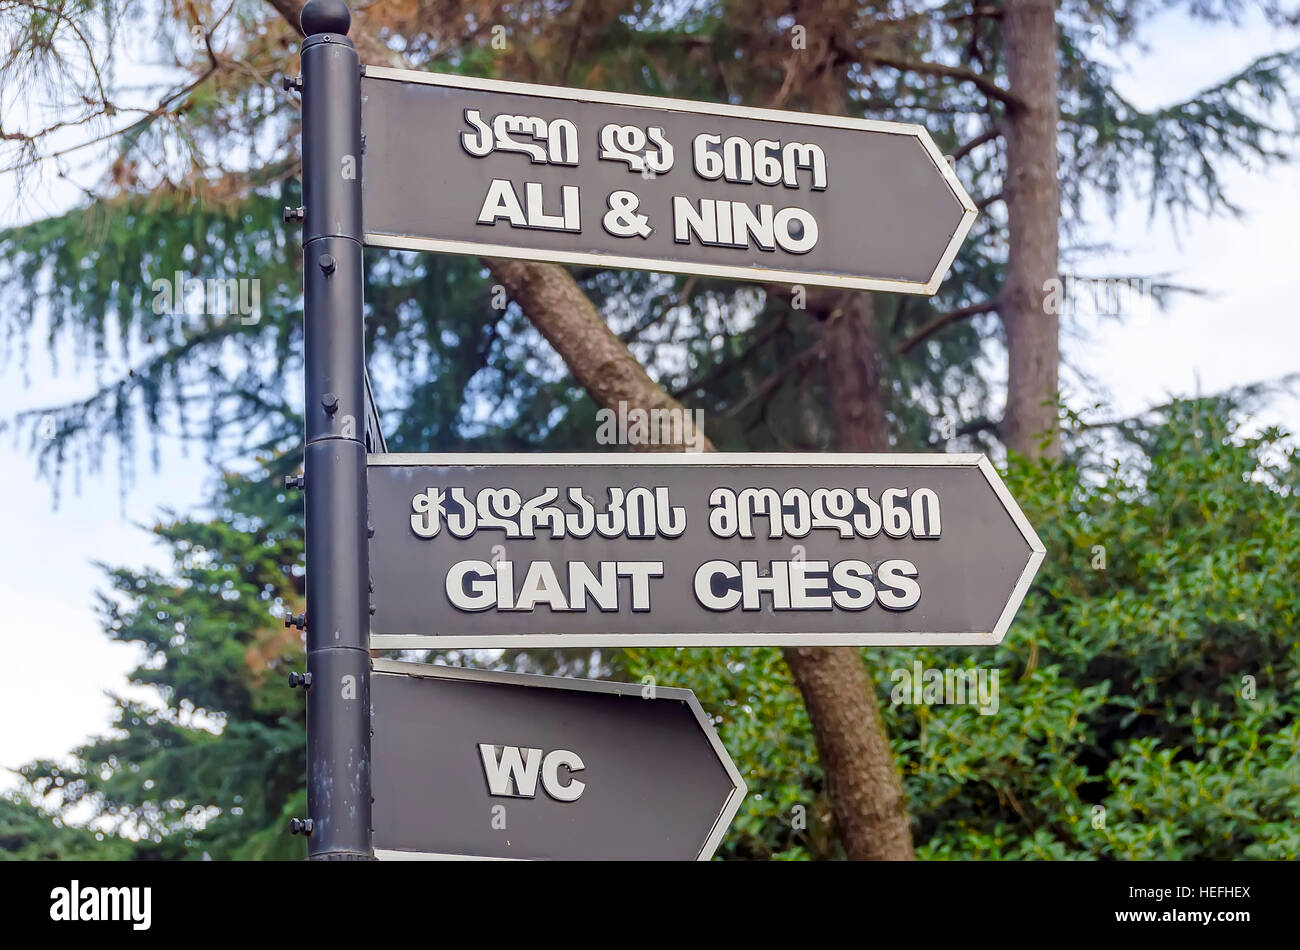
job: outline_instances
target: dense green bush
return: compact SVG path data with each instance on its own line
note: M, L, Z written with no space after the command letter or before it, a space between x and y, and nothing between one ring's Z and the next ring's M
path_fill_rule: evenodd
M1159 420L1127 429L1113 463L1094 447L1070 463L1012 463L1005 480L1045 544L1048 556L1003 644L996 649L881 649L865 651L908 794L921 858L1275 858L1300 856L1300 696L1300 598L1300 517L1294 449L1275 430L1246 437L1229 406L1201 401L1174 404ZM725 846L732 855L828 856L834 849L806 714L776 650L628 650L628 674L693 688L721 719L721 735L752 788ZM982 716L974 706L891 705L891 671L918 661L928 668L987 666L1000 674L997 713Z

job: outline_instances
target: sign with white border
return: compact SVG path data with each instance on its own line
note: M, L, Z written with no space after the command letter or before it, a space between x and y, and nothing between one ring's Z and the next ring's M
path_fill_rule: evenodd
M924 294L935 293L975 218L977 209L925 128L919 125L753 108L366 66L362 85L362 123L366 141L362 172L365 243L371 246L661 271L747 280Z
M374 844L378 859L573 859L706 860L711 858L746 794L746 786L691 689L489 671L375 660L371 684L373 727L372 753Z
M370 455L368 469L373 591L371 649L776 645L981 645L1000 643L1044 556L1044 547L985 456L977 454L646 454Z

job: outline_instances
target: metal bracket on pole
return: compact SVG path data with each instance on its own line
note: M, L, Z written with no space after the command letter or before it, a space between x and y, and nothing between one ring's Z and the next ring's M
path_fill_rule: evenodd
M351 17L344 0L310 0L302 11L302 102L305 407L307 663L307 735L308 821L308 851L312 860L372 860L369 618L365 422L368 407L365 394L362 289L360 74L358 54L347 36Z

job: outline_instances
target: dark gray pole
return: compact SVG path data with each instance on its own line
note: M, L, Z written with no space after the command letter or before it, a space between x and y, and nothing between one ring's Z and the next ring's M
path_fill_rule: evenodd
M305 384L306 620L309 681L307 704L308 808L310 824L306 824L310 859L372 859L369 617L363 324L362 304L360 63L348 33L351 17L344 0L311 0L302 11L302 107Z

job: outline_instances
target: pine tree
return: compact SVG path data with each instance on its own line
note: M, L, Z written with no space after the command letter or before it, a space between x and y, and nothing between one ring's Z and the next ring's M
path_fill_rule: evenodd
M284 461L246 476L224 476L208 513L168 518L152 531L169 548L174 562L169 573L105 567L113 589L100 595L100 612L107 636L140 647L141 661L128 677L132 685L151 688L155 700L117 698L113 733L73 750L70 764L39 760L21 769L32 804L77 817L120 845L108 855L123 856L121 841L135 858L299 858L302 844L284 833L288 819L305 808L305 718L302 697L285 686L287 672L303 666L302 634L278 620L287 611L300 607L303 581L301 528L297 502L276 487L289 467ZM83 844L65 854L63 839L45 847L65 857L93 853Z

